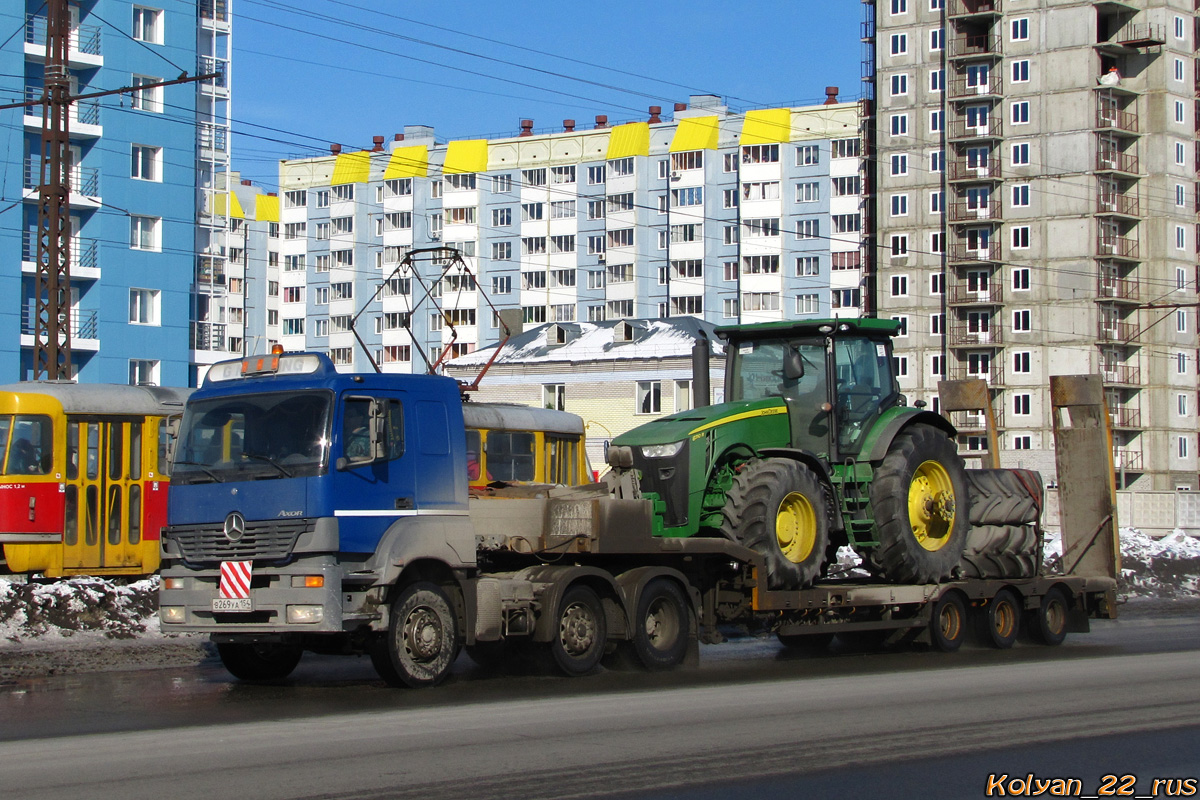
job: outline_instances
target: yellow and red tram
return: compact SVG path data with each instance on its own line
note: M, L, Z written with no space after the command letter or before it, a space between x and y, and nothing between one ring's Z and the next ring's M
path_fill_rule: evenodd
M56 577L75 575L148 575L159 567L159 530L165 523L169 479L168 446L173 418L180 416L190 389L46 381L0 385L0 539L9 571Z

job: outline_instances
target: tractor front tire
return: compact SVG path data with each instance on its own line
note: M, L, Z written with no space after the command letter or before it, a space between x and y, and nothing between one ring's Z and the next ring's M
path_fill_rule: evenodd
M828 493L812 470L798 462L787 459L771 458L746 462L735 477L723 511L722 534L762 555L766 564L768 588L782 590L799 589L810 585L820 576L826 560L830 537L830 502Z
M886 578L899 583L932 583L950 577L962 558L969 530L967 485L964 464L953 443L943 432L925 425L915 425L897 435L875 473L870 495L880 545L870 560Z

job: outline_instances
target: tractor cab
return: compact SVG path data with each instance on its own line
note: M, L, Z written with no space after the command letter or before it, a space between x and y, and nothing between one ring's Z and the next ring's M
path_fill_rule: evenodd
M728 341L725 385L727 401L736 401L781 398L787 406L792 448L808 451L834 461L860 453L866 433L885 409L904 404L895 379L890 341L898 329L898 322L863 318L859 320L827 320L719 328L716 333Z

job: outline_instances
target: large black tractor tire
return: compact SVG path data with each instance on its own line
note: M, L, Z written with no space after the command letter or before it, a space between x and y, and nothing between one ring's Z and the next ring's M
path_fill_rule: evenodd
M303 651L299 646L275 643L218 643L217 648L218 654L223 665L232 675L241 680L251 682L264 682L282 680L291 674L301 659Z
M461 648L461 639L458 629L457 616L449 599L442 588L432 583L412 584L397 596L391 607L388 632L374 642L371 651L372 661L378 673L389 685L419 687L436 685L446 679Z
M761 554L766 562L768 588L773 589L798 589L812 584L821 574L829 551L831 501L828 493L812 470L797 461L773 458L746 462L738 473L728 494L723 513L722 533L727 537Z
M970 499L969 510L969 521L972 526L989 525L1023 525L1037 522L1043 504L1044 490L1040 474L1033 470L993 469L973 469L966 471Z
M943 432L925 425L915 425L897 435L877 470L869 492L880 544L871 559L875 567L889 580L901 583L932 583L948 578L960 563L969 530L967 509L968 497L964 464L953 443Z
M1037 572L1039 543L1036 529L1031 525L981 525L970 528L960 567L965 578L1032 578Z

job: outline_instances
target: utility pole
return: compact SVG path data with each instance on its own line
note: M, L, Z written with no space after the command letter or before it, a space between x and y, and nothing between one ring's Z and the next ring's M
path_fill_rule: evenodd
M70 86L68 59L70 28L67 0L48 0L47 48L44 79L41 169L39 188L36 277L34 293L35 317L33 366L33 378L68 379L72 378L71 341L70 216L69 195L72 164L69 138Z
M178 79L72 96L70 92L69 52L71 32L68 0L47 0L47 36L43 94L41 99L0 105L0 110L41 105L43 109L42 142L38 213L37 258L34 293L35 311L33 379L69 379L73 377L71 354L71 288L70 265L71 230L69 197L72 168L69 128L70 107L74 101L219 78L215 72L189 78L185 71Z

